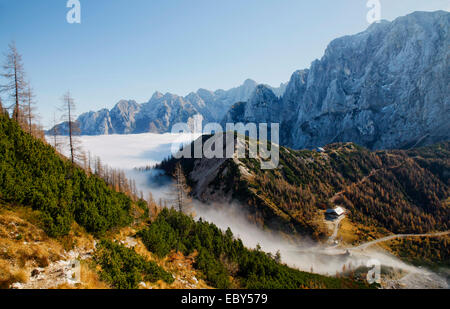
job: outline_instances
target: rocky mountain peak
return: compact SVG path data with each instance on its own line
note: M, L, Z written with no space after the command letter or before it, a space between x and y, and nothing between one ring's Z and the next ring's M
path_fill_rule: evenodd
M157 100L163 97L165 95L158 91L155 91L150 100L151 101Z
M258 87L246 105L244 115L233 115L242 120L252 122L256 120L279 119L282 124L285 145L296 148L312 148L335 142L346 142L351 141L373 149L394 148L406 148L450 139L450 125L447 118L450 108L450 84L449 45L450 13L442 11L437 12L417 12L390 22L383 22L372 26L364 32L336 39L329 44L322 59L314 61L309 69L294 72L287 86L281 101L273 99L264 88Z

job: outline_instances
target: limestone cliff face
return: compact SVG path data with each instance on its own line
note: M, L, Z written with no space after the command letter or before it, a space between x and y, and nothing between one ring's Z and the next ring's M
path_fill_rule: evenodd
M264 90L258 87L245 105L244 112L225 116L228 121L237 120L247 122L255 121L260 122L276 121L281 123L283 144L296 148L311 148L335 142L354 142L373 149L412 147L450 139L450 52L449 26L450 13L440 11L431 13L419 12L399 18L392 22L383 22L373 25L367 30L361 33L336 39L328 47L322 59L314 61L309 69L295 72L292 76L281 99L277 99L267 86Z

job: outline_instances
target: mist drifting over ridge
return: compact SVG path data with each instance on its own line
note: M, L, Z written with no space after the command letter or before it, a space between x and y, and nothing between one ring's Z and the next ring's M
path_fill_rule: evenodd
M241 239L246 247L255 248L259 245L263 251L270 253L274 255L279 251L283 262L290 266L305 271L334 276L346 269L358 268L359 266L366 267L371 260L376 259L384 267L391 267L405 272L402 278L394 280L408 287L449 288L446 279L430 271L409 265L390 254L379 249L368 249L362 252L352 251L349 255L345 248L338 248L316 242L307 237L295 238L258 227L242 205L236 201L232 203L203 203L195 199L193 202L195 217L213 223L224 231L229 227L235 236ZM145 166L153 166L163 159L171 155L169 142L182 140L185 145L196 138L190 135L164 134L140 134L136 135L85 136L80 137L84 150L102 158L103 162L111 167L124 169L128 178L135 180L138 190L143 192L145 198L151 192L156 201L169 199L172 183L172 179L162 171L153 169L147 170L136 169ZM152 142L146 143L146 138Z

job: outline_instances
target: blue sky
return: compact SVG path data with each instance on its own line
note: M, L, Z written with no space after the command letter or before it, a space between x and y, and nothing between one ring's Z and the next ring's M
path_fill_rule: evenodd
M110 108L121 99L134 99L139 102L146 102L156 90L184 95L199 88L216 89L221 88L226 89L239 85L247 78L276 86L288 80L295 70L309 67L313 60L321 57L328 43L339 36L360 32L368 28L366 0L344 0L340 1L322 0L307 1L293 0L81 0L81 24L70 24L66 23L67 0L0 0L0 50L5 51L9 42L14 39L24 59L25 68L37 95L38 108L44 125L48 126L64 92L70 89L76 100L79 113L106 107ZM449 10L449 0L381 0L382 18L390 20L417 10Z

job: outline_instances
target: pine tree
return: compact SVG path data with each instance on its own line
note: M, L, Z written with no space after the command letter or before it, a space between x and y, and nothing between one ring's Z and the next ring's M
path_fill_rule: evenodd
M20 104L23 100L23 96L26 88L25 74L22 60L22 56L18 52L14 42L9 44L9 50L6 56L6 61L3 67L4 72L0 75L8 82L5 84L0 86L0 92L5 92L9 94L14 103L11 107L13 107L13 117L18 123L19 121L21 111Z
M94 172L97 176L102 177L103 172L103 168L101 163L101 159L99 157L95 157L94 170Z
M276 253L275 257L275 261L278 263L281 263L281 254L279 249ZM313 272L312 270L311 272Z

